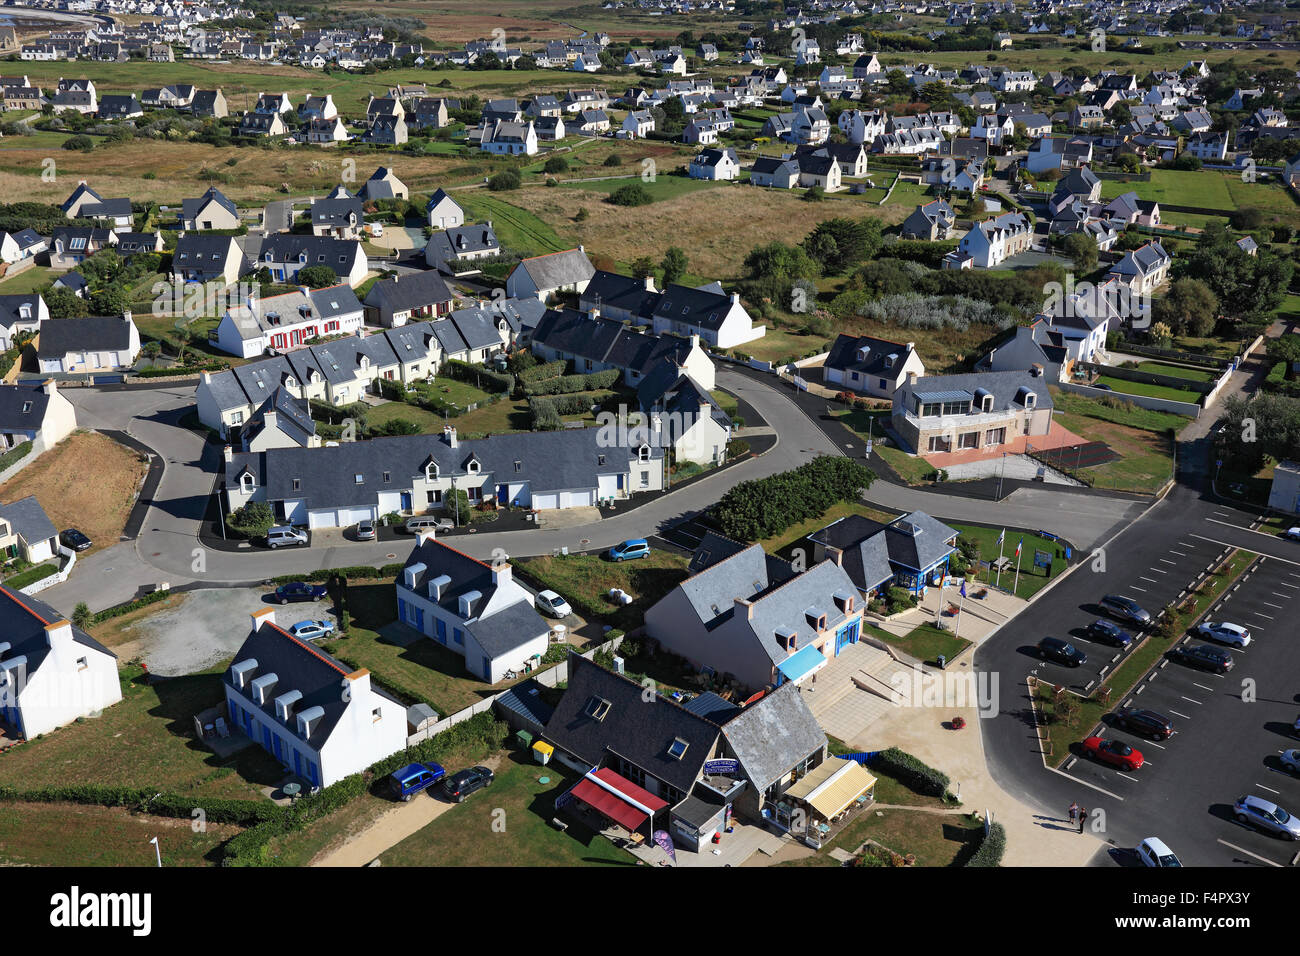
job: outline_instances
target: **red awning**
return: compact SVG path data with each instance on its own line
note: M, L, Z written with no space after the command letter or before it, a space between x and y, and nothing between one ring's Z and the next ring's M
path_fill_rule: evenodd
M636 831L647 819L647 813L634 804L656 811L667 807L668 803L608 769L601 769L586 777L573 788L572 795L604 816L630 831ZM617 792L612 792L593 780L592 775Z

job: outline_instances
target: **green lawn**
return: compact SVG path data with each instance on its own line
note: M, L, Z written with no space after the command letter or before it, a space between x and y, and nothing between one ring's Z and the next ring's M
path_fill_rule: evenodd
M995 561L1000 553L1010 560L1009 568L1001 574L1000 586L1007 591L1014 589L1015 595L1027 600L1061 574L1069 566L1064 557L1064 545L1031 533L1007 529L1003 548L999 548L997 539L1003 529L982 527L949 522L949 525L959 532L962 537L978 545L980 560ZM1050 576L1041 568L1032 567L1035 550L1045 551L1052 555L1052 567ZM1015 586L1016 545L1023 540L1020 564L1019 586ZM991 584L997 581L996 572L991 571L976 579Z
M601 620L626 631L641 625L645 611L686 578L687 558L672 552L653 549L648 558L616 563L599 554L576 554L521 559L516 563L520 571L566 598L577 613L590 620ZM614 605L605 597L612 588L620 588L634 599L630 605Z
M572 248L550 226L537 216L484 189L458 190L453 198L464 207L468 219L493 222L493 229L504 249L523 257L534 256Z
M371 408L366 413L366 422L369 427L376 428L395 420L404 420L416 424L423 433L441 433L445 422L443 416L417 406L399 402L390 402L386 404Z
M507 399L479 408L454 420L461 436L531 431L532 419L528 398L511 400ZM596 416L589 409L581 413L561 415L562 421L569 422L583 421L589 424L596 424ZM585 395L592 404L599 404L615 394L615 390L601 389L579 394Z
M726 414L733 419L737 417L738 411L738 399L729 393L719 389L715 389L709 393L713 399Z
M1149 182L1112 180L1102 180L1102 199L1110 199L1130 191L1135 192L1139 198L1172 205L1194 207L1200 215L1211 216L1216 213L1225 216L1241 208L1257 207L1269 213L1280 214L1283 220L1294 221L1299 218L1296 204L1280 185L1270 182L1244 183L1239 174L1208 170L1186 171L1153 168ZM1194 224L1185 213L1170 213L1175 220L1190 225Z
M1103 442L1122 457L1117 460L1081 469L1081 473L1098 488L1154 494L1173 476L1174 437L1169 433L1169 426L1155 430L1146 430L1074 413L1058 412L1055 419L1061 426L1089 441ZM1180 419L1180 424L1186 421L1182 416L1169 416Z
M549 823L556 814L553 801L579 781L577 774L553 762L546 766L536 764L518 750L509 750L490 788L472 796L381 855L381 866L559 867L593 865L638 865L636 859L593 831L567 817L570 826L562 833Z
M149 787L200 798L262 799L258 786L271 786L284 776L280 764L258 746L249 746L224 763L193 738L193 715L223 700L220 669L186 677L154 678L146 684L138 667L123 667L123 700L104 711L99 718L81 720L6 752L0 760L0 782L24 789L90 783L107 786Z
M916 867L948 867L957 865L973 852L983 831L983 822L964 813L949 814L907 809L878 809L873 806L865 809L828 844L814 855L787 864L793 866L840 866L828 853L833 847L851 853L869 839L905 856L914 855Z
M918 455L911 455L892 445L877 443L872 448L902 479L910 484L920 484L926 481L928 476L934 472L935 468Z
M1211 370L1171 364L1156 361L1140 362L1137 366L1138 371L1167 376L1199 382L1210 382L1217 378L1217 374Z
M628 176L615 170L610 170L613 175L624 175L625 178L592 182L562 183L565 187L600 193L608 195L630 184L641 185L655 201L674 199L692 193L727 185L726 181L715 181L695 179L685 175L670 175L666 173L657 175L653 181L643 181L638 173Z
M1114 391L1123 394L1140 395L1194 404L1198 403L1201 397L1200 393L1165 386L1129 381L1102 374L1093 384L1106 384Z
M768 324L767 330L764 336L732 349L732 353L743 353L756 359L778 365L788 363L808 355L824 351L830 344L829 340Z
M0 294L7 295L23 294L34 291L51 282L61 274L47 267L38 266L34 265L10 277L0 281Z
M927 623L918 626L906 635L896 636L873 625L865 625L864 629L879 639L915 658L924 662L934 662L940 654L944 655L947 661L951 661L972 642L954 635L951 630L940 630L932 624ZM952 599L958 599L955 590ZM947 623L952 624L952 619Z
M1174 413L1151 410L1135 405L1119 396L1113 398L1095 399L1062 391L1053 387L1050 391L1054 407L1058 414L1063 412L1113 422L1134 428L1157 432L1178 431L1190 420Z

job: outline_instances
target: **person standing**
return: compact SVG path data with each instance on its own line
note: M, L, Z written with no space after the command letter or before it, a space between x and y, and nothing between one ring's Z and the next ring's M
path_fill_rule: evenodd
M1085 822L1088 816L1088 809L1084 807L1079 808L1078 821L1078 831L1081 835L1084 831Z
M1072 802L1068 810L1069 814L1069 821L1073 826L1077 823L1079 808L1077 802Z

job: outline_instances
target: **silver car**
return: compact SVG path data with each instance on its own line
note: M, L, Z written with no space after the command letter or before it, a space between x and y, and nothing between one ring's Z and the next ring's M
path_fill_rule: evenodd
M1238 798L1234 805L1234 813L1238 821L1255 827L1260 830L1278 835L1290 840L1300 839L1300 820L1282 808L1260 797L1249 795Z

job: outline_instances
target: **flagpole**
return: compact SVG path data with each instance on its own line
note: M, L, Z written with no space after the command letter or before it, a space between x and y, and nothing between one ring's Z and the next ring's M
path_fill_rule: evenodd
M1018 581L1020 572L1021 562L1022 542L1018 544L1017 553L1017 565L1015 579L1015 583L1013 587L1013 597L1018 589Z
M959 599L959 608L957 614L957 619L954 628L954 638L956 639L959 635L959 631L962 612L964 605L964 593Z
M1000 577L1004 552L1005 530L1004 528L999 539L999 560L997 564L997 580L995 586L1000 588Z

